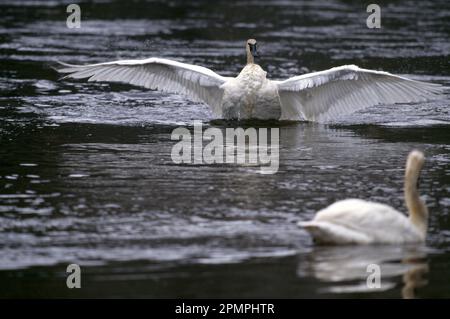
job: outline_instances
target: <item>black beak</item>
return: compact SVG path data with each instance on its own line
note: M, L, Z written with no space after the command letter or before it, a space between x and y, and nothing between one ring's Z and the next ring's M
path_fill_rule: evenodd
M257 47L256 45L252 45L251 48L251 52L253 56L253 57L257 57L259 56L257 51Z

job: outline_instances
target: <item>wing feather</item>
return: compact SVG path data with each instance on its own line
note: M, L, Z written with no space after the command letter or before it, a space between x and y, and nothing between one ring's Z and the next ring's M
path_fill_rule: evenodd
M388 104L422 102L436 98L443 92L444 87L437 84L421 82L394 75L386 72L363 69L353 65L346 65L327 70L298 76L282 81L275 81L277 85L282 108L282 119L297 120L301 119L321 122L331 120L343 115L371 106L381 104Z
M87 65L73 65L59 62L63 66L57 70L58 72L65 74L64 78L83 79L87 78L89 82L96 82L100 81L111 82L118 82L141 86L146 88L187 95L192 100L198 102L203 102L211 106L215 110L220 109L220 105L223 92L222 86L228 79L217 74L211 70L203 67L159 58L152 58L140 60L125 60Z

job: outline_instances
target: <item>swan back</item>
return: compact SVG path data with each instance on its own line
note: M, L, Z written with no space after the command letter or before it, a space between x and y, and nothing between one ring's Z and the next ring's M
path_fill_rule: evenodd
M346 199L335 203L318 212L312 221L299 224L309 230L315 239L322 243L335 244L355 244L390 243L397 243L418 242L422 241L421 235L417 228L413 226L406 216L387 205L378 203L370 202L358 199Z

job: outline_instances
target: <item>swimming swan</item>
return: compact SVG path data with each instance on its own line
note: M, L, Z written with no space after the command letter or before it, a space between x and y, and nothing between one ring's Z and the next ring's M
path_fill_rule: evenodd
M428 222L428 212L427 208L420 198L417 189L417 183L424 160L424 156L422 152L414 150L408 156L405 174L404 189L405 202L409 212L409 217L389 206L357 199L350 199L339 201L318 212L312 221L297 223L309 232L317 243L328 244L393 244L416 243L424 242L426 238Z
M301 120L322 122L370 106L381 104L405 103L425 101L431 99L441 92L443 86L408 79L385 72L363 69L353 65L346 65L332 68L328 70L296 76L283 81L268 80L265 72L254 60L257 55L257 41L250 38L246 44L247 64L236 78L220 76L208 68L160 58L153 58L138 60L125 60L87 65L72 65L59 62L64 66L57 71L66 74L65 78L81 79L86 78L90 81L120 82L168 92L183 94L195 101L205 103L210 106L215 117L226 119L264 119Z

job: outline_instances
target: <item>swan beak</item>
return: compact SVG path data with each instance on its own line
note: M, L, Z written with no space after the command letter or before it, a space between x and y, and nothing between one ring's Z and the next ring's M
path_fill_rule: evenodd
M250 46L251 52L253 57L257 57L259 56L257 50L257 45L255 44Z

